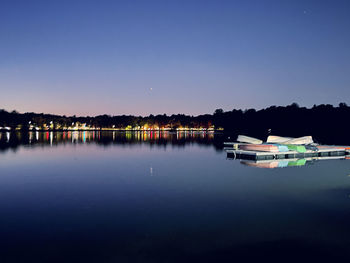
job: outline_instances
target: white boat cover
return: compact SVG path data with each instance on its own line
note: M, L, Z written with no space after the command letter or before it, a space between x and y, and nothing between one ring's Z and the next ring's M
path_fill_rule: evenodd
M250 137L243 135L238 135L237 140L239 142L247 143L252 144L262 144L263 142L264 141L251 137Z
M295 138L288 137L284 137L271 135L269 137L268 135L267 142L268 143L282 143L282 144L290 140Z
M303 145L308 144L312 144L313 142L312 136L306 136L302 137L296 138L286 141L285 144L301 144Z

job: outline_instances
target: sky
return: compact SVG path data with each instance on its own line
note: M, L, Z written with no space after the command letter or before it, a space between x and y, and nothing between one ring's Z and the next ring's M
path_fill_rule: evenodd
M340 102L350 103L350 1L296 0L263 1L243 0L230 1L220 0L172 0L115 0L50 1L44 0L0 0L0 108L22 112L39 112L70 115L91 116L102 114L119 115L124 114L141 115L182 113L192 115L211 113L219 107L225 110L254 108L259 109L274 105L288 105L294 102L307 107L317 104L327 103L336 105Z

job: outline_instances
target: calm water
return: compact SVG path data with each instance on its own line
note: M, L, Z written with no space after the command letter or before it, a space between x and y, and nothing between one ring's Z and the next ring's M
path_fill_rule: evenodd
M269 169L265 169L243 165L240 161L227 159L222 147L223 136L210 134L106 133L75 132L63 133L0 134L0 262L232 262L237 259L254 260L275 260L280 262L311 261L318 259L334 260L347 257L347 251L350 245L350 160L334 160L313 162L304 166Z

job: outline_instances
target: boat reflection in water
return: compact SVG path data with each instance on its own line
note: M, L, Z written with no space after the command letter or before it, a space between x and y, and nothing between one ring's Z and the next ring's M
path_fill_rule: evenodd
M298 167L313 164L318 161L323 160L331 160L338 159L336 160L344 159L342 160L349 159L349 157L347 156L336 156L332 157L319 157L311 158L295 159L291 159L269 160L241 160L240 162L241 164L253 167L264 168L279 168L294 167ZM232 158L227 158L230 159Z

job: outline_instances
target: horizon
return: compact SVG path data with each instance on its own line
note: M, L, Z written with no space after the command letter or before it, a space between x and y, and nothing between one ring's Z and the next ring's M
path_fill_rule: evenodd
M0 5L0 34L4 36L0 44L0 87L2 107L23 112L48 112L58 115L94 116L103 114L120 115L127 114L143 116L176 112L193 115L210 114L217 108L228 110L235 108L265 108L272 104L287 105L295 101L307 107L317 104L336 104L340 101L350 102L350 35L348 35L350 3L346 1L294 1L290 2L262 1L166 1L129 2L121 1L49 1L40 0L29 1L4 1Z
M241 111L255 110L256 111L264 110L273 107L286 107L291 106L295 104L300 108L312 109L313 107L318 106L325 105L329 105L333 107L340 107L341 104L345 104L345 106L349 107L347 103L345 102L340 102L336 104L325 103L323 104L315 104L311 106L307 106L301 105L297 102L293 102L287 105L270 105L266 107L262 108L235 108L230 110L226 110L219 107L215 109L210 113L205 113L193 115L194 114L182 113L172 113L168 114L164 113L156 113L158 114L151 113L147 115L143 115L123 114L110 114L106 113L97 115L80 115L74 114L72 115L58 114L47 112L36 112L30 111L24 112L20 112L14 109L15 110L10 110L2 108L0 108L0 111L3 110L9 113L15 112L19 114L37 114L52 115L70 117L74 117L74 116L78 118L90 117L94 118L96 117L105 115L113 117L114 116L123 116L144 117L164 115L168 116L177 115L183 115L193 117L195 117L207 115L212 115L214 114L216 110L223 110L223 112L229 112L234 110Z

